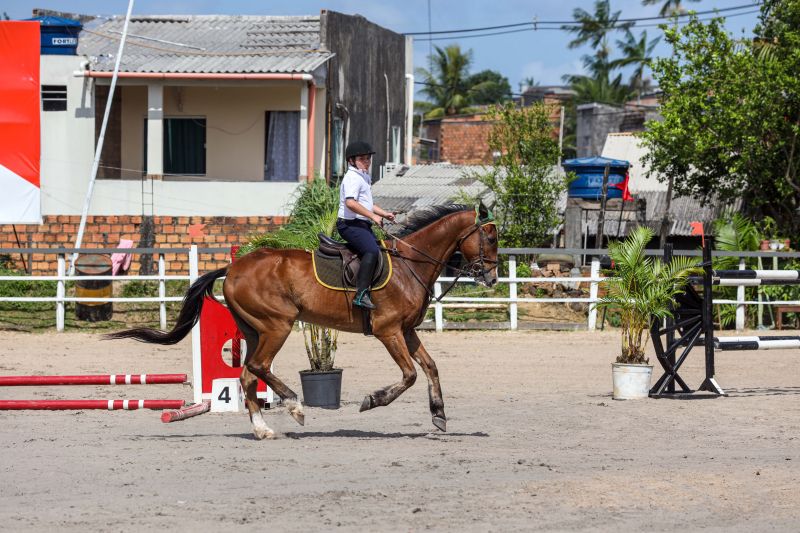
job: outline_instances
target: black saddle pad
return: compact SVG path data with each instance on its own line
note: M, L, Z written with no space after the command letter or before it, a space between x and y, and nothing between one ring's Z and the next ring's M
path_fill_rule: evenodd
M328 288L338 290L355 290L355 279L349 279L349 276L345 276L341 257L322 254L319 250L315 250L312 254L312 260L314 268L315 277L318 283ZM380 290L388 284L392 274L392 264L390 256L385 252L381 252L378 266L372 284L372 290Z

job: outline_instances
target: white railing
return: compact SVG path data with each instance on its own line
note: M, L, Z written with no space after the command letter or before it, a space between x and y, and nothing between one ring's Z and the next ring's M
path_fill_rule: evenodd
M445 309L464 308L506 308L509 317L508 328L515 331L519 328L518 309L520 304L533 303L589 303L586 328L593 332L597 325L597 311L592 304L598 301L598 285L606 278L600 275L600 257L606 254L607 250L597 249L513 248L499 250L499 257L508 259L508 275L499 277L497 282L509 284L509 296L487 297L477 297L449 295L433 303L433 322L437 332L448 328L448 322L445 318ZM0 302L56 302L56 331L63 331L65 320L65 303L70 302L157 302L159 306L159 321L161 329L166 329L167 323L166 303L182 301L183 296L166 296L166 281L183 280L193 282L199 275L199 253L230 252L224 248L199 248L194 245L189 248L142 248L120 249L95 248L77 250L81 253L116 253L151 254L158 257L158 275L97 276L83 275L70 276L66 274L66 257L76 251L72 249L0 249L0 254L20 253L57 254L57 274L53 276L0 276L0 283L7 281L56 281L55 296L33 297L0 297ZM517 258L522 255L529 256L555 253L566 255L591 257L589 277L517 277ZM158 281L158 297L66 297L66 282L90 280L131 281ZM589 283L589 297L519 297L519 284L549 284L553 283L570 284ZM800 305L800 301L745 301L744 286L739 286L736 300L715 299L714 304L737 304L737 329L744 329L744 309L746 305ZM186 254L188 258L188 272L184 275L166 275L165 254ZM800 253L786 252L713 252L714 256L793 258L800 258ZM434 286L434 296L438 298L443 293L443 284L452 284L456 277L439 277ZM700 256L699 250L684 251L674 250L673 255ZM458 283L474 283L473 278L458 278ZM659 256L662 252L658 250L647 250L648 255ZM740 269L744 264L743 258L740 263Z
M166 281L178 280L193 281L198 277L199 254L197 246L193 245L188 249L131 248L127 249L79 249L83 254L110 253L146 253L158 256L158 275L127 275L123 276L105 275L66 275L66 257L75 250L65 250L53 251L46 249L34 249L35 253L57 253L57 274L53 276L44 275L28 276L0 276L0 281L33 281L37 282L56 281L56 297L0 297L0 302L56 302L56 331L63 331L65 324L65 306L66 302L93 303L124 302L128 303L139 302L159 302L159 321L161 329L166 329L167 321L166 302L182 302L183 296L166 297ZM93 281L95 280L122 281L158 281L158 297L88 297L80 296L66 297L66 281ZM184 253L188 255L188 275L166 275L165 253Z

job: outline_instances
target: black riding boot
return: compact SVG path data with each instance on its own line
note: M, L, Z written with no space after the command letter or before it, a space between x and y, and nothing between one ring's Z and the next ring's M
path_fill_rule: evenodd
M353 301L353 305L369 309L375 309L376 307L371 301L369 294L374 273L378 258L377 254L371 253L367 253L361 258L360 263L356 286L357 286L356 295Z

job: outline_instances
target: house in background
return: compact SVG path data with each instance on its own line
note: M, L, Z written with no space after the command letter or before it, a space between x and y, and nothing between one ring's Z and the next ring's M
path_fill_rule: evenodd
M388 161L402 163L408 159L412 62L411 39L371 23L364 18L324 10L317 16L135 16L131 19L114 94L84 240L85 246L114 246L124 237L141 246L221 245L236 242L250 234L268 230L285 217L298 184L317 175L334 181L345 172L344 149L349 140L367 139L375 148L374 169ZM75 54L41 55L41 203L42 225L0 226L0 247L18 245L11 233L15 228L23 246L68 246L73 243L84 202L125 18L102 19L70 16L83 22ZM34 263L34 269L47 270L53 265ZM34 16L65 15L37 10Z

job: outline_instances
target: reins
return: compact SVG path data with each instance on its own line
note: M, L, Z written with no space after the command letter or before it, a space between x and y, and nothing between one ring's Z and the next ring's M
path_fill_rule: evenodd
M407 266L412 275L425 290L429 298L429 302L439 302L456 284L461 276L468 275L474 278L487 273L486 263L497 263L497 261L484 258L484 243L485 235L481 227L490 224L495 224L494 220L482 224L478 221L467 234L459 238L456 244L456 249L460 247L462 243L476 231L480 231L479 248L479 257L469 262L465 267L457 269L457 275L454 280L442 294L436 297L433 290L421 279L415 270L408 262L427 262L435 264L443 268L447 266L446 262L437 259L385 229L383 231L393 239L393 244L392 248L380 247L384 251L394 257L401 259ZM408 257L399 252L397 248L398 241L417 253L425 257L428 261L421 260Z

